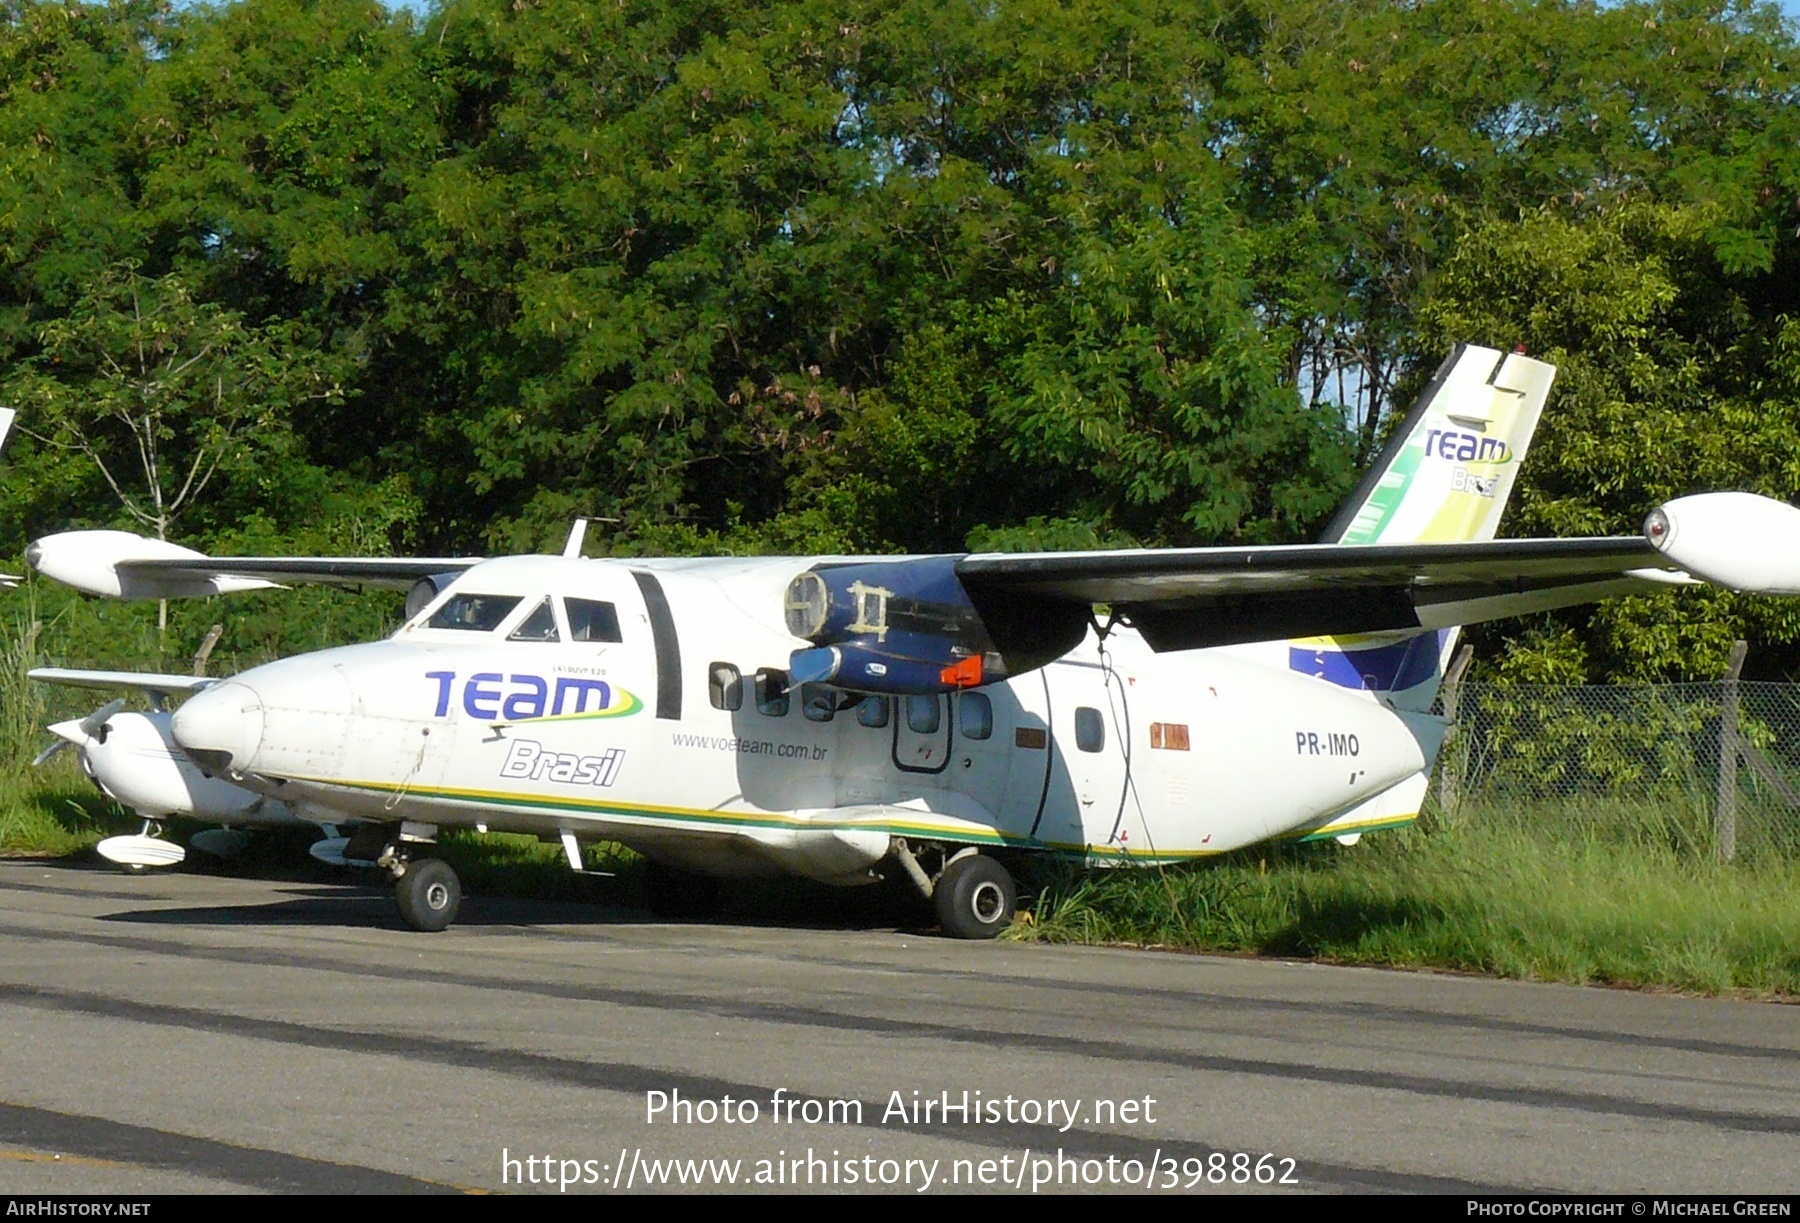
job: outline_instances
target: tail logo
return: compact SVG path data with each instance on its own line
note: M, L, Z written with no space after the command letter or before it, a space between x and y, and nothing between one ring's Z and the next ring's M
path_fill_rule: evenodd
M1503 439L1448 429L1429 429L1426 434L1425 453L1442 459L1466 463L1471 462L1502 464L1512 462L1514 457L1510 448Z
M1466 492L1490 499L1496 498L1499 480L1498 476L1477 476L1469 472L1467 468L1459 465L1452 470L1450 487L1452 491Z

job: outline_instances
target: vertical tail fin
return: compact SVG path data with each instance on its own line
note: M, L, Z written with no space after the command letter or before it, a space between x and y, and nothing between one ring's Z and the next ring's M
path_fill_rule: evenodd
M1362 484L1325 533L1323 541L1350 544L1476 541L1494 538L1501 515L1537 425L1555 374L1554 367L1520 355L1462 344L1452 352L1376 460Z
M1322 541L1347 545L1461 542L1493 539L1554 380L1555 368L1522 355L1460 344L1441 366L1345 506L1326 531ZM1377 692L1399 708L1422 710L1430 705L1457 639L1455 631L1303 639L1289 642L1289 668L1345 686Z

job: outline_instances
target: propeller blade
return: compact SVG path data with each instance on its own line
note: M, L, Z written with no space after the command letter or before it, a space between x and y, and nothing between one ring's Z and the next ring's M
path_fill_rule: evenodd
M42 766L61 752L74 745L68 739L58 738L34 757L32 767Z
M126 707L127 702L126 698L118 698L95 710L78 723L82 730L90 737L98 737L107 720Z

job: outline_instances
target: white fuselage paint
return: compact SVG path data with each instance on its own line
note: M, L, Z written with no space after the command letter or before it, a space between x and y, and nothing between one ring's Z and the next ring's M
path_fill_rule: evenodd
M229 773L282 800L373 819L617 840L666 861L726 875L791 871L843 884L864 881L893 839L1059 851L1097 862L1179 860L1319 828L1420 772L1428 755L1405 722L1377 699L1286 670L1284 651L1211 650L1155 655L1128 629L1094 637L1049 667L963 694L888 700L886 725L868 726L856 705L829 712L797 688L781 715L759 709L758 670L782 671L800 642L782 627L782 591L816 559L626 561L517 557L484 562L459 579L439 601L461 592L522 595L518 608L491 633L424 627L431 608L385 642L334 649L257 667L192 698L175 714L175 735L185 748L230 754ZM545 595L614 603L621 642L570 642L564 617L557 642L507 640ZM636 571L654 575L667 600L676 650L659 650ZM741 708L727 705L732 671L741 677Z

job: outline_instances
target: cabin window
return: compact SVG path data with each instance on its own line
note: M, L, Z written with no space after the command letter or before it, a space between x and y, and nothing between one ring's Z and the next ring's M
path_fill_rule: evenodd
M870 695L864 697L858 707L857 719L862 726L875 729L886 727L889 723L891 706L888 698L884 696Z
M431 628L476 632L490 632L495 630L522 601L521 596L505 595L460 594L451 598L432 615L426 625Z
M785 670L762 668L756 674L755 689L757 707L760 713L773 717L784 717L789 711L789 676Z
M914 695L906 697L906 718L909 729L916 734L925 735L934 734L939 730L941 718L939 698L934 695Z
M509 640L535 642L557 642L559 638L551 600L546 597L509 636Z
M993 716L990 698L986 694L975 692L964 692L958 697L961 733L968 739L983 740L990 738L993 728Z
M835 691L822 685L814 684L802 684L800 690L800 703L803 716L809 721L822 723L831 721L836 713L837 695Z
M731 712L741 710L743 702L743 684L740 670L730 663L715 662L709 665L709 695L712 706L716 709Z
M1076 707L1075 714L1076 746L1083 752L1097 753L1103 750L1105 745L1105 730L1103 717L1099 710L1091 707Z
M568 597L565 601L565 609L569 623L571 639L577 642L595 642L618 643L623 642L615 604L608 602Z

